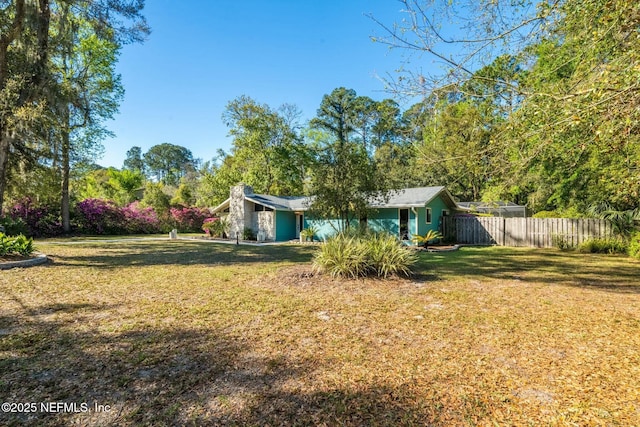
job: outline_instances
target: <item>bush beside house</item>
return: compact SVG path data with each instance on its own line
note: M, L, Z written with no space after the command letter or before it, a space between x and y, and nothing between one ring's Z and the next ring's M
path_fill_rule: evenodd
M215 217L211 217L205 219L202 226L202 230L210 237L224 238L228 238L229 226L228 222L223 218Z

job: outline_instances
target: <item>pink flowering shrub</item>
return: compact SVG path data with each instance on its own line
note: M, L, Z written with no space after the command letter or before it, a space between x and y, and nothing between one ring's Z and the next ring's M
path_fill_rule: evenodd
M173 227L182 232L199 232L202 228L204 222L211 214L207 209L194 207L184 207L180 208L171 208L170 211L171 220Z
M114 201L90 198L77 203L71 213L71 224L73 233L98 235L111 234L145 234L166 232L174 228L182 232L197 232L202 230L203 222L212 214L206 209L193 207L171 208L162 218L151 206L143 207L138 201L120 208ZM31 198L25 198L8 209L5 216L0 218L0 223L4 228L6 233L16 235L21 233L29 236L38 237L60 235L63 231L58 207L38 206Z
M220 219L216 217L208 217L210 218L206 218L203 222L202 229L205 233L207 236L211 236L212 229L215 228L215 223Z
M210 217L205 219L203 224L202 229L208 236L215 237L227 238L228 230L228 222L223 218L214 217Z
M76 205L77 221L79 231L86 234L143 234L158 233L162 231L161 222L153 208L149 207L142 207L138 201L134 202L124 207L118 207L113 201L98 199L86 199Z
M38 205L29 197L25 197L9 208L6 217L1 221L6 229L7 233L15 235L22 233L32 237L54 236L62 234L62 226L60 217L56 211L56 209L49 206Z
M124 216L124 228L131 234L146 234L159 233L161 230L161 225L158 216L152 207L142 207L138 201L136 201L120 209Z
M125 225L125 216L121 209L113 201L107 200L90 198L84 200L77 204L76 209L76 219L79 231L84 234L123 234L128 232Z

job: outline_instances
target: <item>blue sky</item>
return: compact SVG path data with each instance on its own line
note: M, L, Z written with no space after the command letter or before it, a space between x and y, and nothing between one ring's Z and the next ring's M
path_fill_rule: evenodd
M324 95L341 86L354 89L360 95L366 95L378 100L390 97L378 77L393 73L401 64L401 52L389 51L386 46L371 41L369 36L382 35L382 29L365 14L371 13L378 19L389 24L402 18L400 2L393 0L147 0L144 13L153 32L144 44L124 46L117 68L126 91L119 114L107 125L117 136L104 141L105 155L96 163L121 168L127 151L134 146L140 146L144 152L154 145L166 142L187 147L197 157L207 161L214 157L218 149L230 150L231 142L221 117L227 103L238 96L247 95L274 108L284 103L295 104L301 109L305 120L314 117Z

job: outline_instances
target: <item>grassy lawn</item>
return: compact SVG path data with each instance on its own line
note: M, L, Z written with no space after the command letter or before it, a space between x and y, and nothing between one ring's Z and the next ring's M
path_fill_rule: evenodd
M64 412L0 413L0 425L410 425L456 426L461 425L640 425L640 262L623 257L582 255L548 250L496 248L466 248L454 253L420 253L416 277L405 280L335 280L311 275L310 261L316 246L233 246L200 241L131 241L126 242L38 243L38 248L54 259L48 266L0 272L0 402L76 402L77 410Z

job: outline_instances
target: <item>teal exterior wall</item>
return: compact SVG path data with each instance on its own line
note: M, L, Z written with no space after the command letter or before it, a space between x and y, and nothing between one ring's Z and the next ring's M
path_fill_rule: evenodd
M316 231L314 239L322 241L336 234L340 228L341 224L341 221L337 219L328 219L330 220L314 218L306 214L305 212L303 222L305 228L313 227ZM350 225L357 225L357 222L354 222Z
M409 209L409 220L408 224L409 232L409 238L420 230L416 221L417 214L419 218L419 209L415 208L379 208L368 217L367 224L370 229L377 232L387 232L395 236L399 236L400 232L400 209ZM424 215L424 208L423 210L423 217Z
M386 231L393 235L399 235L399 210L396 208L381 208L370 214L369 218L367 220L367 224L370 229L377 232L381 232Z
M418 208L418 233L422 235L426 234L429 230L438 231L440 230L441 218L445 210L452 214L450 207L438 196L427 205L426 207ZM431 208L431 224L426 223L426 208Z
M430 230L439 231L442 214L445 210L450 212L450 208L439 195L425 207L409 208L409 238L417 234L424 235ZM367 220L367 224L370 229L380 232L385 231L395 236L399 236L400 220L400 208L379 208L371 213ZM275 211L276 241L284 241L296 239L296 216L293 212L283 211ZM336 234L341 222L336 219L327 220L310 217L305 211L303 218L304 229L312 227L316 230L315 240L323 240ZM426 208L431 208L431 224L426 224ZM359 221L353 221L351 226L357 226Z
M430 230L439 231L442 216L444 211L448 211L451 215L451 209L443 200L439 195L424 207L409 208L409 238L415 235L424 235ZM398 236L400 231L400 208L382 208L371 214L368 220L368 226L375 231L386 231L393 235ZM431 224L426 224L426 208L431 208Z
M416 208L383 208L372 214L368 220L368 225L372 230L380 232L385 231L395 236L399 236L400 232L400 209L409 209L409 221L408 225L409 231L409 239L416 234L424 235L431 228L437 229L439 222L432 222L432 224L426 224L426 211L425 207L420 207ZM432 212L436 211L441 212L442 207L434 209L433 204L435 201L428 206L432 208ZM436 199L443 207L446 206L439 198Z
M293 212L285 211L275 211L275 241L285 241L292 240L296 238L296 216Z

